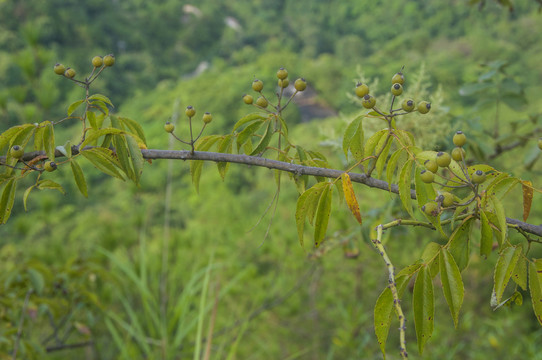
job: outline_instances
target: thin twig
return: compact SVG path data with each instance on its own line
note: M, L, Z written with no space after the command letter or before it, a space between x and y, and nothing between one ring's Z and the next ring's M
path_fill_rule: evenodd
M14 348L12 358L14 360L16 360L17 353L20 341L22 335L24 320L25 313L27 308L30 296L32 294L33 290L34 289L31 289L27 291L22 310L18 328L14 345Z

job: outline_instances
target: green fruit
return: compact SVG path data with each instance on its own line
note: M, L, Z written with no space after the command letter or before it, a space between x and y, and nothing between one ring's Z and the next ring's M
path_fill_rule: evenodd
M420 101L417 107L418 111L422 114L425 114L429 112L431 108L431 104L429 102L425 101Z
M467 140L466 135L461 131L457 131L455 135L454 133L453 140L453 142L455 146L461 147L465 145Z
M449 207L453 205L454 203L455 198L454 195L448 192L442 192L439 196L440 200L443 207Z
M46 161L44 165L44 169L49 172L52 172L56 170L57 168L57 164L55 162L51 161Z
M260 96L256 101L256 105L260 107L265 108L268 106L268 101L262 96Z
M55 74L59 75L63 75L64 74L66 69L64 65L59 63L58 63L54 65L54 69Z
M64 76L71 79L71 78L75 77L76 73L74 69L71 68L67 68L64 73Z
M439 152L438 154L437 152L436 162L439 167L448 167L451 162L451 158L450 154L443 152Z
M454 160L458 162L459 162L465 159L466 154L465 150L461 147L457 147L452 150L451 155L453 159Z
M164 126L164 130L169 133L172 133L175 129L175 128L174 124L170 123L171 122L166 122Z
M257 79L253 81L252 86L253 90L257 92L261 92L263 89L263 82L260 80Z
M414 110L415 106L415 104L413 100L411 99L405 99L402 103L402 109L407 112L411 112Z
M109 55L104 56L103 61L104 65L108 67L113 66L115 63L115 58L113 54L109 54Z
M196 113L195 108L194 110L193 106L187 106L186 111L185 109L185 114L190 118L194 116Z
M366 84L362 84L361 82L359 83L358 83L355 89L355 92L358 97L362 98L369 94L369 88Z
M420 177L423 182L428 184L433 182L434 180L434 173L430 171L424 170L423 169L420 173Z
M288 76L288 71L286 69L282 68L280 68L277 72L277 77L279 80L283 80L287 78Z
M307 84L304 78L299 78L295 81L294 85L295 89L300 92L304 91L306 88Z
M284 88L288 87L289 84L289 80L287 79L279 79L278 82L278 86L282 88Z
M421 209L426 215L430 216L434 216L438 215L438 204L434 202L429 202L424 205L423 205Z
M372 109L376 104L376 100L374 96L368 94L363 97L362 102L363 107L364 107L368 109Z
M246 94L243 96L243 100L245 104L252 104L253 102L253 97L250 95Z
M205 124L209 124L213 119L211 113L207 112L205 112L203 116L203 119L202 119Z
M401 85L404 84L404 76L402 72L397 72L392 78L392 84L397 84L397 83Z
M541 137L538 141L538 146L541 151L542 149L542 139Z
M435 160L427 159L424 163L425 168L433 173L436 173L438 170L438 165Z
M401 84L399 83L394 83L391 88L391 91L394 96L398 96L402 94L403 90L403 88Z
M95 56L92 60L92 65L96 68L100 67L102 66L104 62L102 57L100 56Z
M474 184L478 184L483 183L486 179L486 173L481 170L477 170L477 171L473 173L471 179Z
M15 159L20 159L22 158L24 154L24 150L22 147L18 145L15 145L11 147L10 152L10 156Z

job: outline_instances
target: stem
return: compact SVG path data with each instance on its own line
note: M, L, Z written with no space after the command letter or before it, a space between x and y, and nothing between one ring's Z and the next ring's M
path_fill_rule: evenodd
M14 348L12 358L14 360L16 360L17 356L17 353L21 337L22 337L23 326L24 322L24 317L27 306L28 306L29 298L33 291L33 289L31 289L27 291L22 310L21 311L21 315L18 328L14 345Z

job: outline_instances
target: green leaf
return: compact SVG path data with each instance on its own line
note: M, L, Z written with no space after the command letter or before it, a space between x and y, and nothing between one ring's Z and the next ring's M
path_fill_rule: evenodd
M296 211L295 215L298 234L299 240L302 247L304 246L304 241L303 237L304 233L305 218L308 217L309 223L312 224L321 195L324 187L328 186L325 182L321 182L316 184L307 190L299 196L296 207Z
M392 138L390 138L386 143L386 144L379 156L376 162L376 166L377 174L378 178L381 178L384 167L384 166L387 162L387 160L392 143ZM384 141L388 137L383 137ZM379 143L379 147L380 149L380 145Z
M319 201L316 215L315 226L314 238L315 246L318 247L323 240L327 231L328 223L331 211L332 197L333 191L331 191L331 183L326 183Z
M459 269L452 255L444 247L440 252L440 274L444 295L450 309L455 328L457 329L459 313L462 305L464 294L464 287Z
M375 151L375 149L382 138L384 136L388 133L388 130L384 129L377 132L370 137L365 144L363 153L367 156L372 155Z
M48 179L44 179L37 182L37 188L41 190L46 189L51 189L60 191L62 194L66 194L63 188L60 184Z
M86 116L87 119L92 129L93 128L95 130L99 130L99 126L97 120L95 112L91 111L87 111Z
M136 121L129 118L123 117L117 117L118 120L124 124L131 134L136 135L138 139L135 139L141 141L145 144L146 144L146 140L145 135L143 129L140 124Z
M70 116L72 115L79 106L85 102L85 99L81 100L76 101L69 105L67 112L67 115Z
M25 124L23 125L15 126L8 129L1 134L0 135L0 152L2 151L5 146L9 144L13 144L13 140L17 137L18 134L26 129L28 129L32 127L36 127L32 124ZM16 145L20 145L22 144L18 144Z
M486 91L489 89L496 87L494 86L496 85L490 82L485 82L481 83L477 83L469 84L462 86L459 90L459 94L462 96L469 96Z
M115 107L114 106L110 99L104 95L100 94L95 94L93 95L92 95L87 99L92 100L97 100L105 103L111 106L111 107Z
M54 161L55 157L55 141L53 124L49 121L45 121L43 124L45 128L44 127L43 136L43 143L46 154L48 158L52 161Z
M102 148L93 148L89 149L83 150L79 153L86 158L98 169L108 175L124 180L118 169L120 165L113 156L112 151L108 149Z
M43 276L40 272L33 268L28 268L27 271L31 285L36 294L41 295L45 286L45 281Z
M36 186L38 184L34 184L26 189L23 195L23 203L25 211L27 211L27 200L30 193Z
M230 134L229 135L225 135L218 145L218 150L216 150L220 153L232 153L232 148L233 136L234 135ZM226 179L225 178L226 173L229 167L229 163L227 162L217 162L217 167L222 180Z
M507 229L508 229L506 221L505 211L503 206L499 199L495 196L491 196L491 198L490 199L493 205L498 222L498 227L500 231L500 237L497 238L501 241L499 241L499 245L501 245L505 242L507 235Z
M411 187L411 176L413 161L412 159L409 159L403 166L400 172L398 184L400 198L403 206L411 217L414 218L414 215L412 210Z
M258 155L264 151L267 147L271 139L274 132L272 128L272 123L273 122L269 121L265 132L259 143L257 144L256 148L252 151L251 156Z
M190 162L190 172L192 176L192 181L196 189L196 192L199 192L199 185L201 174L202 169L204 161L202 160L198 160ZM221 136L217 135L213 135L211 136L207 136L200 139L196 145L196 150L201 151L208 151L217 141L221 139Z
M401 149L396 150L391 156L388 162L387 161L386 172L386 180L390 186L390 192L391 190L391 185L393 182L393 178L399 159L402 155L404 158L407 154L402 150L405 150L401 148Z
M247 126L237 135L237 141L236 139L237 147L238 151L254 134L255 132L259 130L262 125L265 121L263 120L258 120Z
M16 179L12 179L7 182L4 188L0 202L0 224L5 224L9 218L12 210L15 196L15 191L17 182Z
M136 174L133 169L129 154L128 147L126 140L127 135L116 135L112 139L116 154L121 168L132 181L137 182Z
M252 113L248 115L247 115L239 120L234 126L233 131L234 131L245 124L257 120L263 120L267 119L267 117L262 115L259 113Z
M522 253L522 249L521 245L516 247L512 246L506 248L501 251L499 258L495 267L494 276L494 286L493 291L495 300L497 304L501 302L501 299L505 289L514 271L518 261Z
M78 188L83 195L83 196L88 197L87 185L84 176L83 172L79 164L73 158L70 162L71 167L74 177L74 179Z
M468 264L470 255L470 232L473 219L474 218L470 217L465 219L462 223L452 234L448 243L448 249L451 254L455 260L458 267L462 272Z
M541 259L535 259L529 263L529 285L530 293L532 301L533 308L536 318L542 326L542 263Z
M483 210L480 213L481 230L480 251L480 255L486 258L490 255L493 245L493 231L487 216Z
M348 152L350 148L353 155L359 161L363 156L363 133L362 120L364 115L355 118L347 127L344 134L343 139L342 147L346 158L348 159Z
M423 266L419 271L414 285L413 296L413 304L415 327L417 338L419 352L422 354L426 343L432 335L433 331L434 315L434 293L432 279L430 272L427 266Z
M35 131L34 136L34 149L35 151L39 151L43 150L43 133L46 127L38 126Z
M105 129L95 130L89 130L86 135L85 139L82 144L81 142L80 149L84 149L87 145L89 145L93 143L99 138L102 136L109 135L107 134L116 135L123 134L124 132L125 131L115 128L103 128Z
M524 257L520 257L517 262L516 266L512 274L512 280L524 290L527 290L527 261Z
M128 149L130 156L132 164L133 171L135 175L135 183L138 184L143 170L144 160L136 138L132 135L124 135L126 139L128 145Z

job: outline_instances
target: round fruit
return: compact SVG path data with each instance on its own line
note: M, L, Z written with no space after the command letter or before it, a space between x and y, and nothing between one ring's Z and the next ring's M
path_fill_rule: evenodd
M398 96L402 94L403 90L403 88L401 84L399 83L394 83L391 88L391 91L394 96Z
M420 177L423 182L428 184L433 182L434 180L434 173L430 171L424 170L423 169L420 173Z
M448 167L451 162L451 158L450 154L443 152L439 152L438 154L437 152L436 162L439 167Z
M461 147L465 145L467 140L466 135L461 131L457 131L455 135L454 133L453 140L453 142L455 146Z
M301 92L305 90L307 85L307 84L304 78L299 78L294 82L294 86L296 90Z
M288 71L286 69L282 68L280 68L277 72L277 78L281 80L283 80L287 78L288 76Z
M397 72L392 78L392 84L396 84L397 83L402 85L403 83L404 85L404 76L402 72Z
M438 196L443 198L441 203L443 207L449 207L453 205L454 203L455 198L454 195L448 192L442 192L441 195Z
M453 159L454 160L458 162L464 160L466 155L466 154L465 150L461 147L457 147L452 150L451 155Z
M17 145L15 145L11 147L10 152L10 156L16 159L21 159L24 154L24 150L21 146Z
M538 141L538 146L541 151L542 149L542 139L541 137Z
M437 203L433 202L429 202L424 205L421 208L424 213L429 216L436 216L438 213L438 207Z
M172 133L175 129L175 128L174 124L170 123L171 122L166 122L164 126L164 130L169 133Z
M64 76L71 79L71 78L75 77L76 73L74 69L71 68L67 68L64 73Z
M243 96L243 100L245 104L252 104L253 102L253 97L250 95L246 94Z
M402 109L407 112L410 112L414 110L415 106L415 104L413 100L411 99L405 99L402 104Z
M113 66L115 63L115 58L113 54L109 54L109 55L104 56L103 61L104 65L108 67Z
M284 88L288 87L289 83L289 80L287 79L281 80L283 79L279 79L278 82L278 86L282 88Z
M51 161L46 161L44 165L44 169L49 172L52 172L56 170L57 168L57 164L55 162Z
M481 170L477 170L477 171L473 173L471 178L473 183L478 184L483 183L486 179L486 173Z
M259 107L266 108L268 105L268 101L262 96L260 96L256 101L256 105L261 106Z
M376 100L374 96L368 94L363 97L362 102L363 107L369 109L373 108L376 104Z
M189 118L193 117L196 113L195 108L194 110L193 106L187 106L186 111L185 109L185 113Z
M54 69L55 74L59 75L63 75L64 74L66 69L64 65L59 63L58 63L54 65Z
M205 112L203 116L203 121L205 124L209 124L213 119L211 113L207 112Z
M438 170L438 165L435 160L427 159L424 163L425 168L433 173L436 173Z
M362 84L361 82L357 84L355 91L356 95L361 98L365 97L368 93L369 95L369 88L366 84Z
M253 90L257 92L261 92L263 89L263 82L260 80L257 79L253 81L252 86Z
M104 62L102 57L100 56L95 56L92 60L92 65L97 68L102 66Z
M429 102L425 101L421 101L418 105L417 107L418 111L422 114L425 114L429 112L431 108L431 104Z

